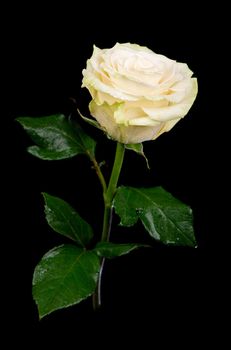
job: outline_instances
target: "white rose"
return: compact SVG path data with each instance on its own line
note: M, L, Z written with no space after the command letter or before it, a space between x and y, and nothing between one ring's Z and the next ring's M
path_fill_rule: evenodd
M82 87L87 87L91 94L92 98L89 107L91 114L98 122L111 138L125 144L130 143L138 143L149 140L155 139L163 133L170 130L177 122L187 114L195 99L197 94L197 79L192 77L192 71L188 68L187 64L177 62L166 57L155 53L149 49L138 45L129 43L121 44L117 43L113 48L102 50L94 46L93 55L87 62L87 67L83 71L83 83Z

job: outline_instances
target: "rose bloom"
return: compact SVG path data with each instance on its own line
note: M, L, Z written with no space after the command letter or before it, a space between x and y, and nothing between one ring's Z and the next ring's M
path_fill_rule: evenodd
M149 140L154 140L163 133L168 131L182 118L187 114L195 99L198 91L197 84L197 79L192 77L193 72L188 68L187 64L177 62L159 54L157 54L145 47L129 43L121 44L117 43L113 48L101 50L94 45L93 55L87 62L87 67L83 71L83 82L82 87L86 87L92 96L92 100L89 105L90 113L98 122L103 130L113 139L125 144L139 143Z

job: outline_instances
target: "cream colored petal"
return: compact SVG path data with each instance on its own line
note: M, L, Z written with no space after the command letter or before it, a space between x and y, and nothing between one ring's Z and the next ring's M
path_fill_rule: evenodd
M121 142L126 143L124 144L134 143L134 144L143 142L155 139L157 136L161 127L161 125L157 125L159 126L134 126L124 127L124 125L121 129Z
M99 105L103 104L104 103L108 103L106 104L113 105L115 103L121 103L121 100L110 95L106 93L99 91L97 91L94 98L95 102Z
M164 98L168 101L175 104L178 103L179 103L185 99L193 93L194 85L193 79L189 78L191 79L187 79L177 82L168 90L166 92L164 95Z
M189 109L191 105L184 103L186 104L180 103L182 104L170 105L166 107L158 108L143 108L144 112L152 119L156 121L166 121L182 117L186 114Z
M141 100L133 101L126 101L125 104L126 109L137 108L143 109L144 107L148 108L159 107L164 107L169 105L169 104L165 99L164 101L163 96L161 100L157 100L153 101L154 100L148 100L144 98L139 99Z
M179 119L176 119L166 122L161 130L161 135L163 132L167 132L171 130L182 118L177 118Z
M114 119L114 109L116 108L113 108L106 104L99 106L92 100L89 105L89 109L91 114L98 122L108 135L114 139L119 140L120 136L119 130L117 125Z
M137 97L132 96L128 94L121 92L121 91L114 88L101 82L96 76L90 72L89 72L85 74L83 79L83 83L82 87L89 87L94 88L94 89L110 95L114 97L115 98L127 101L133 101L137 100Z
M136 99L142 97L142 96L151 95L153 90L153 86L151 86L145 83L138 82L138 83L124 76L117 76L115 77L111 77L111 81L113 82L114 88L122 92L130 95L135 97Z
M120 106L119 104L115 104L114 106L110 106L106 104L99 106L92 100L89 107L91 114L99 123L103 129L104 129L108 136L115 140L125 144L130 143L138 143L153 139L157 137L159 130L163 127L163 123L159 123L155 126L126 126L116 123L114 116L115 113Z
M145 117L137 118L130 120L129 120L127 124L129 125L138 126L156 126L160 124L160 122L150 119L151 118L147 116Z
M177 71L181 73L186 78L190 78L193 74L193 72L191 71L186 63L177 62Z
M116 43L114 47L112 48L117 50L123 48L123 49L127 49L133 52L134 52L134 50L139 52L142 51L142 52L144 51L148 53L152 53L154 52L145 46L141 46L137 44L130 43L128 42L129 43L125 43L119 44L121 43Z
M114 117L117 123L122 125L122 124L127 126L130 125L156 125L160 123L155 121L150 118L150 117L146 115L141 107L142 105L142 101L139 101L135 102L126 102L117 104L117 107L114 114ZM147 103L149 102L144 100L143 103ZM162 105L159 103L157 103L157 105Z
M181 103L175 104L160 108L142 108L146 114L150 116L151 119L158 121L166 121L178 118L182 118L183 117L187 114L193 103L196 97L198 89L197 84L197 79L193 77L192 82L192 89L189 96L186 97Z
M120 124L126 125L130 125L130 122L138 118L146 117L143 111L139 106L135 107L133 107L130 105L131 106L127 108L127 104L125 103L121 103L116 109L114 115L114 117L117 123Z

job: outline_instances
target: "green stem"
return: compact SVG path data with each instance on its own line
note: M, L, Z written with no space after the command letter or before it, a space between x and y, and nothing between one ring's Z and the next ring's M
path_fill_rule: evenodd
M103 195L104 199L104 212L103 227L101 239L102 242L106 242L109 241L110 234L111 228L112 215L113 199L117 189L117 185L121 170L123 162L125 150L124 144L118 143L117 144L115 158L113 168L111 174L108 187L104 189ZM98 278L97 287L95 292L93 295L93 306L96 311L101 305L101 283L102 273L104 265L105 259L103 258L101 262L101 266Z
M117 187L117 185L122 166L124 157L125 150L125 146L121 143L117 143L116 152L114 163L109 183L107 190L104 193L104 205L105 207L104 214L103 229L102 234L101 241L108 241L109 239L110 229L111 219L112 203Z

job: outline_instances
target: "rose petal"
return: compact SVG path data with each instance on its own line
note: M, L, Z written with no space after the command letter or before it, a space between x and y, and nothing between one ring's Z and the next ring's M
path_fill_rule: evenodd
M176 104L173 104L165 107L157 108L151 108L141 107L146 114L152 119L158 121L167 121L173 119L175 119L181 117L181 118L185 116L188 112L192 105L196 97L198 89L197 85L197 81L194 77L192 80L192 85L191 94L185 99L180 103Z

